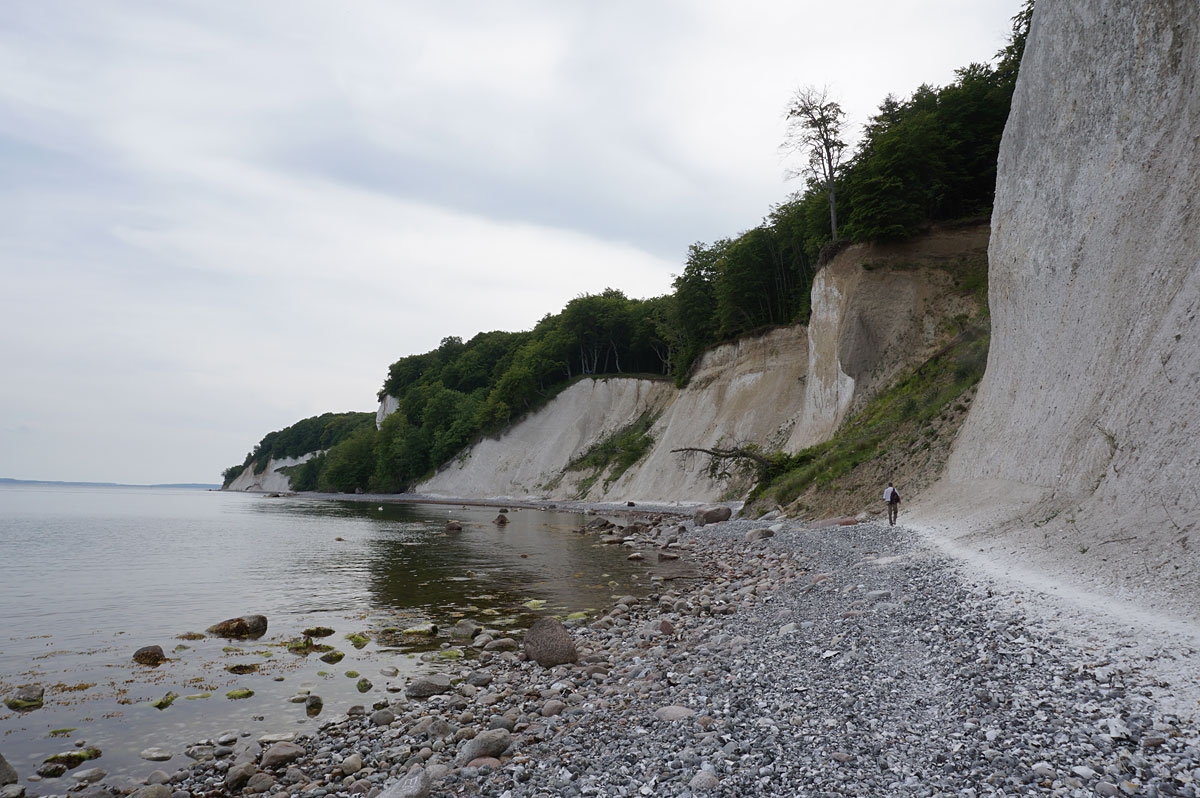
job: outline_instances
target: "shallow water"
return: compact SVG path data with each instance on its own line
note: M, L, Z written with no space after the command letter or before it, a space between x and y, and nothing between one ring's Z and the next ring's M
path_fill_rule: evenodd
M34 682L47 688L44 708L20 714L0 706L0 750L32 792L62 792L74 782L69 775L37 784L25 781L46 757L84 740L104 752L94 764L114 775L142 778L157 767L170 772L189 762L182 754L185 745L232 730L261 733L313 729L325 717L388 699L387 686L402 687L407 675L457 662L439 654L451 638L411 639L393 631L429 621L446 628L465 616L499 629L524 627L541 615L596 611L617 596L650 588L647 569L625 559L627 552L575 533L583 519L570 513L513 511L508 526L494 526L495 509L312 501L193 490L48 486L0 486L0 697ZM268 634L256 641L178 638L247 612L268 616ZM336 666L288 652L286 644L314 625L332 627L336 634L318 641L346 653ZM137 648L157 643L171 659L156 669L134 664L130 658ZM311 720L289 697L308 689L325 701L323 715ZM150 745L176 752L169 762L147 763L137 754ZM236 676L225 669L234 663L259 665L256 673ZM170 691L181 696L163 711L148 705ZM345 636L366 631L371 642L357 650ZM252 698L230 701L224 694L236 688L252 689ZM448 517L463 522L463 532L445 533ZM374 684L363 694L355 686L362 676ZM401 672L390 679L379 672L388 666Z

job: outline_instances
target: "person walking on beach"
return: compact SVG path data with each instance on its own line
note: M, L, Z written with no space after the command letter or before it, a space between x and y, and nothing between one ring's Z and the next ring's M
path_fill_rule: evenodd
M889 482L887 487L884 492L883 497L888 506L889 525L895 525L901 500L899 495L891 482Z

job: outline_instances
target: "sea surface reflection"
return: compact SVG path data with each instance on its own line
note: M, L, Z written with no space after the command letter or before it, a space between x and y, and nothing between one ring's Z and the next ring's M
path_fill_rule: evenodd
M460 649L449 636L407 637L402 630L430 621L444 630L466 616L493 628L518 630L542 615L598 612L619 595L650 589L649 572L619 547L599 545L595 536L577 534L583 519L575 514L512 509L507 526L495 525L496 509L322 501L188 490L3 485L0 501L0 697L27 683L47 687L44 707L23 714L0 707L0 752L14 765L31 793L64 792L70 776L32 784L26 780L46 757L85 739L105 752L97 763L109 772L140 779L158 766L169 771L184 765L183 746L232 728L257 734L313 728L317 722L289 699L307 690L323 696L326 716L385 700L413 671L462 666L451 655ZM219 620L247 613L265 614L271 626L258 641L228 641L206 636L186 639ZM337 664L320 661L321 649L288 650L306 628L321 625L336 633L313 642L345 653ZM155 669L132 664L132 651L151 643L162 646L170 661ZM171 761L157 766L139 759L138 752L151 745L177 752ZM170 691L181 696L162 711L149 704ZM249 700L226 699L232 689L254 690ZM346 636L361 633L369 642L357 649ZM459 520L463 531L446 532L447 519ZM233 665L254 665L253 673L231 673ZM356 688L363 675L374 684L363 694Z

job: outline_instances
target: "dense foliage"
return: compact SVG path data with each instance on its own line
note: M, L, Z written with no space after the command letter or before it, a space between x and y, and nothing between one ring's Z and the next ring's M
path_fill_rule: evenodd
M670 295L636 300L615 289L579 296L526 332L482 332L467 341L447 336L437 349L392 363L379 397L392 397L397 407L377 431L368 414L326 415L268 435L242 465L225 471L226 485L246 466L260 471L268 458L329 450L290 472L296 490L396 492L412 485L482 435L492 434L544 403L574 381L596 375L637 374L686 382L695 360L710 346L751 332L809 319L811 287L821 251L831 240L830 190L813 178L806 189L772 208L761 224L734 237L691 245ZM975 63L958 71L956 81L945 87L920 86L908 99L885 98L853 157L836 168L837 211L842 239L857 241L905 239L934 222L985 214L992 204L998 148L1034 3L1027 0L996 66Z
M374 413L350 412L341 414L329 413L302 420L284 429L268 433L246 457L242 464L228 468L223 473L223 486L227 486L248 468L252 468L255 474L261 474L269 460L299 457L310 452L327 450L348 439L358 430L374 426Z
M855 155L837 172L838 218L844 220L838 236L852 242L901 240L923 231L933 222L989 214L994 194L998 148L1009 110L1034 4L1027 0L1015 18L1008 45L998 55L997 65L978 63L956 70L956 80L945 87L920 86L908 99L885 98L865 128ZM814 257L831 238L827 189L817 180L811 180L806 190L793 198L803 207L801 236L807 256Z

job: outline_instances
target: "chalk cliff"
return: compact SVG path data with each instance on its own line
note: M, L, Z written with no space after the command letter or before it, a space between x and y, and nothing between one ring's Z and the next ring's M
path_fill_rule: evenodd
M812 289L813 311L811 325L796 325L714 347L702 356L687 387L681 391L664 382L614 378L580 382L497 438L477 443L416 489L420 492L451 496L493 496L696 502L738 497L751 486L744 475L710 477L705 456L681 456L672 449L756 443L767 450L797 451L831 436L845 416L900 372L922 361L943 337L950 319L973 310L972 301L956 287L951 265L985 256L988 232L985 224L940 230L905 244L851 246L820 271ZM565 471L566 465L609 435L629 426L646 412L657 417L649 433L655 442L647 455L617 478L608 471L591 482L588 472ZM394 404L385 397L380 409L381 419Z
M937 533L1014 561L1036 555L1051 573L1071 573L1091 586L1113 594L1129 589L1193 613L1200 608L1193 529L1200 518L1200 494L1194 482L1200 462L1200 324L1200 47L1200 4L1193 0L1136 3L1068 0L1037 4L1010 116L1001 146L990 250L990 300L994 327L987 371L942 480L917 508L924 522Z
M312 452L293 458L271 458L267 463L262 472L256 474L252 465L246 468L242 473L223 489L230 491L251 491L284 492L291 490L289 478L280 469L302 464L316 456L321 452Z

